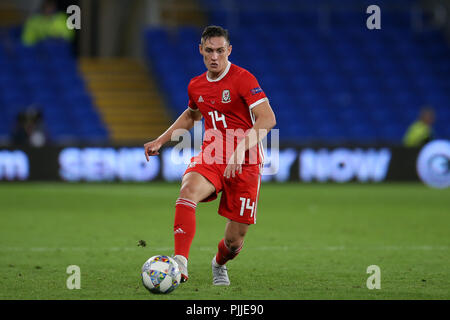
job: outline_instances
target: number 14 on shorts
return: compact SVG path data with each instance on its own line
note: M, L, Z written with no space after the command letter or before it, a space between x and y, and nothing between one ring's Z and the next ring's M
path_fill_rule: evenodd
M240 216L243 216L246 209L251 210L250 217L253 217L254 213L255 206L255 202L251 202L251 200L250 198L246 198L240 197L241 205Z

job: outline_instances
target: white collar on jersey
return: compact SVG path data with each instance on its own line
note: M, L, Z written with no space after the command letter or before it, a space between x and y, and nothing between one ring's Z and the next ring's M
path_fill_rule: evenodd
M206 73L206 77L209 82L215 82L219 81L225 77L229 70L231 66L231 62L229 60L228 63L224 71L218 78L214 79L209 78L208 74L208 70Z

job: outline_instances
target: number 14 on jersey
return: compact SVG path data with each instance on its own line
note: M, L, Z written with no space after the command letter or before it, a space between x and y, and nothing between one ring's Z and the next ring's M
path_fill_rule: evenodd
M251 202L251 199L249 198L245 198L241 197L238 199L240 199L242 204L241 205L240 216L243 216L246 209L249 210L251 210L250 215L250 217L253 217L255 206L255 202Z
M217 129L216 124L216 122L221 121L222 121L224 128L227 128L226 120L225 119L225 115L217 112L217 110L214 110L214 112L208 112L208 113L211 117L212 122L214 130L215 129Z

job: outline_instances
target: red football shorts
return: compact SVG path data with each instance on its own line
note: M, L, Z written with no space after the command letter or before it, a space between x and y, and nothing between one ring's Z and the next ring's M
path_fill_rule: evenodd
M208 202L216 199L219 193L222 192L220 203L218 211L219 215L223 216L233 221L248 224L256 224L257 203L259 197L259 193L261 182L261 165L257 164L247 165L243 165L241 174L236 173L235 177L228 178L224 177L224 172L226 168L227 164L207 164L200 161L201 154L193 158L184 174L191 172L197 172L211 182L215 188L215 192L200 202Z

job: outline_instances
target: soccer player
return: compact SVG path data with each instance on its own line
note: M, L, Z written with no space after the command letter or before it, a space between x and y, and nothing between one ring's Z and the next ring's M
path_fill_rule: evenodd
M230 285L225 263L237 256L243 247L244 239L250 225L256 223L256 219L264 152L261 146L261 141L276 124L276 119L268 100L255 77L248 71L231 63L228 59L232 51L228 31L218 26L209 26L204 29L199 46L199 51L203 58L207 71L191 80L188 86L188 107L179 117L160 137L144 145L146 158L159 154L158 150L167 142L171 140L172 133L177 129L191 129L195 122L204 118L205 132L201 153L192 158L183 176L179 196L176 202L174 224L174 258L179 265L182 275L182 283L188 280L188 265L189 253L196 229L196 212L197 203L211 201L217 198L218 194L222 192L218 213L227 219L224 236L218 245L218 250L212 261L213 285Z

